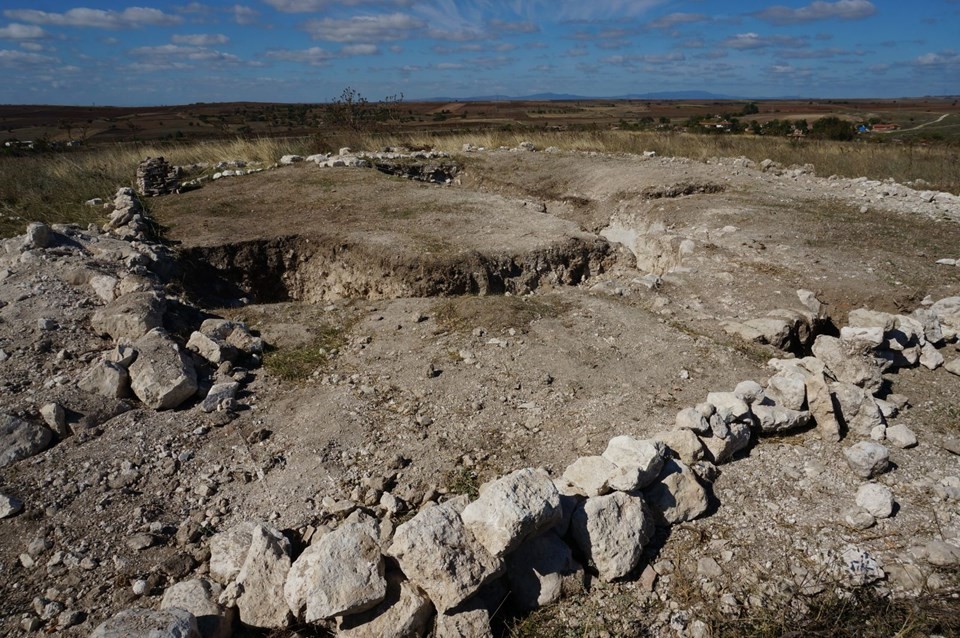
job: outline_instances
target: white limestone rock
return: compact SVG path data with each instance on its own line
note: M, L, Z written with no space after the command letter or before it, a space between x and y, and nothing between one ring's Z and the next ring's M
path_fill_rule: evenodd
M637 439L631 436L624 435L615 437L609 441L608 445L602 456L618 467L620 471L616 473L608 482L611 488L621 491L629 491L641 489L656 479L663 465L666 454L666 447L662 442Z
M461 515L464 525L491 555L500 556L512 551L525 539L559 523L562 517L559 493L546 471L542 469L525 468L511 473L482 487L479 498L465 507Z
M875 483L868 483L861 486L858 490L856 497L856 504L865 511L875 518L887 518L892 515L894 504L894 500L892 492L888 487Z
M689 467L679 460L670 460L665 463L658 480L646 488L643 493L659 524L672 524L693 520L705 512L708 506L707 493Z
M782 371L770 377L765 394L775 405L792 410L803 410L807 402L805 376L797 371Z
M870 441L862 441L842 450L850 468L858 476L865 479L869 479L887 470L889 466L889 453L888 449L877 443Z
M885 437L890 443L896 447L903 449L915 447L918 443L917 438L913 431L907 426L903 424L897 424L897 425L886 428Z
M398 527L387 553L398 561L402 570L411 581L425 590L440 614L455 606L473 594L485 583L500 575L503 570L502 561L488 552L465 527L455 506L446 503L424 507L415 517Z
M856 385L871 393L878 391L882 383L880 368L872 357L866 355L864 351L849 344L845 344L836 338L825 335L819 335L814 343L812 350L816 358L820 359L836 380L840 382Z
M609 495L588 498L575 512L571 526L572 534L579 547L594 563L602 580L610 582L629 575L638 565L641 559L644 546L648 543L654 532L653 518L643 498L622 492L616 492Z
M563 593L565 583L569 583L568 588L575 589L577 585L582 587L583 569L574 559L569 546L552 531L545 534L528 539L518 550L507 557L506 563L508 580L510 584L512 602L520 609L529 611L558 601Z
M383 601L387 592L384 561L380 551L378 531L373 523L345 523L309 546L291 566L283 588L284 597L294 615L312 623L337 616L366 612Z
M152 329L133 344L139 355L129 368L132 391L146 405L156 410L171 409L175 408L194 395L198 387L196 372L192 362L180 346L161 329Z
M778 406L762 405L754 405L752 410L762 433L780 433L808 426L812 420L809 411L793 410Z
M240 620L250 626L268 629L284 629L290 624L291 615L283 593L284 585L291 565L290 546L286 539L261 525L257 525L252 529L249 549L235 581L239 595L235 598Z
M386 596L378 605L367 611L342 617L339 621L337 638L408 638L425 636L433 611L433 605L423 590L404 578L399 570L386 573Z
M217 601L222 589L219 585L204 579L196 579L173 584L165 590L160 605L160 610L179 609L188 611L195 617L200 636L204 638L229 638L232 634L232 625L236 612L235 608L222 609Z
M666 446L668 452L674 457L687 464L691 465L702 459L705 452L703 444L699 438L690 430L659 431L653 436L653 440ZM714 418L719 418L716 414Z
M586 496L596 496L610 493L612 489L609 483L610 478L619 472L616 465L602 456L590 456L579 458L567 467L562 477L575 486Z
M140 292L127 294L96 310L91 317L91 325L98 334L108 336L116 341L129 343L135 341L150 331L163 325L163 316L165 309L165 303L155 292Z
M127 609L116 614L95 628L89 638L201 638L195 617L187 610L173 608L158 611L143 609Z

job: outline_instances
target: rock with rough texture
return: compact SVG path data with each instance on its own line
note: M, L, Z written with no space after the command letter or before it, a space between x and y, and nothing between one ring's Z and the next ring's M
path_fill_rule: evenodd
M586 496L593 496L606 494L613 490L609 484L610 477L615 475L618 471L617 466L603 456L590 456L579 458L566 468L562 477L575 486Z
M259 525L252 529L250 546L236 579L238 595L236 601L239 617L243 623L254 627L270 629L281 629L289 626L291 614L283 594L284 585L291 565L289 541L282 537L278 539L273 531Z
M229 638L232 634L232 626L235 613L235 608L222 609L217 601L222 589L219 585L204 579L197 579L176 583L165 590L160 605L161 610L177 608L190 612L195 618L201 638Z
M808 426L811 422L811 414L807 411L793 410L778 406L760 405L754 405L752 409L762 433L775 433L784 432Z
M851 529L858 530L864 530L873 526L876 522L873 515L859 507L852 507L845 511L843 515L843 520L844 524Z
M868 310L870 309L861 308L850 311L848 315L848 325L855 327L874 327L881 328L885 334L890 332L897 326L896 317L890 313Z
M554 526L553 531L561 536L566 536L573 513L577 507L586 497L579 488L575 486L564 478L561 477L554 480L554 484L557 489L560 496L561 513L561 521Z
M858 491L856 497L856 504L875 518L886 518L892 515L894 504L894 500L892 492L888 487L875 483L868 483L861 486Z
M708 502L706 491L697 479L695 474L682 461L670 460L665 464L657 481L644 490L644 495L659 524L673 524L695 519L707 510Z
M927 369L934 370L943 365L945 360L941 353L929 342L922 346L921 353L919 359L919 363Z
M648 543L654 532L653 517L642 497L621 492L589 498L575 511L570 532L580 548L594 563L602 580L611 581L627 576L637 567L641 559L644 546Z
M157 611L145 609L128 609L118 613L94 629L89 638L201 638L195 617L188 611L176 608Z
M473 594L485 583L500 575L503 569L502 561L488 552L464 526L457 509L447 503L425 507L413 518L398 527L387 553L398 561L402 570L410 580L426 591L440 613L458 604Z
M45 450L53 438L53 432L45 426L22 420L14 416L0 413L0 467L4 467L18 461L35 455Z
M42 406L39 411L44 421L50 429L60 437L64 437L71 434L67 424L66 413L62 405L53 401Z
M253 521L244 521L225 531L214 535L210 541L210 553L209 570L211 577L220 583L226 585L237 578L249 552L252 543L253 531L258 528L263 528L279 543L286 544L286 552L289 553L289 541L277 530L264 526L260 523Z
M707 398L707 402L715 406L716 412L727 424L736 421L740 421L746 419L750 413L750 408L748 404L740 398L733 392L709 392Z
M532 610L558 601L564 590L564 583L572 583L574 589L578 584L582 587L583 569L574 559L569 547L557 534L549 533L529 539L515 552L507 557L507 578L510 584L512 601L520 610Z
M23 503L15 497L0 493L0 519L9 518L18 514L23 510Z
M803 374L793 371L782 371L769 379L765 395L780 407L792 410L803 410L807 402L805 378Z
M666 454L666 447L662 442L637 439L626 435L612 438L602 456L617 466L620 470L610 479L609 484L611 488L621 491L629 491L641 489L656 479L663 465Z
M196 372L192 363L180 346L161 329L153 329L133 344L139 355L130 367L131 386L136 396L146 405L157 410L176 408L196 392L198 386Z
M368 611L343 617L339 623L338 638L411 638L425 635L433 612L433 605L423 590L405 579L398 570L386 573L386 596L383 601Z
M211 387L201 404L201 410L208 413L217 410L229 400L234 399L239 389L239 383L234 381L228 381L215 384Z
M806 390L808 408L815 421L822 440L826 442L838 442L840 438L840 424L836 417L832 396L828 385L822 371L815 372L811 371L804 378Z
M924 547L924 553L927 561L932 565L943 567L955 567L960 565L960 547L948 542L937 540L930 540Z
M657 432L652 439L665 445L670 454L683 462L691 465L702 459L704 455L704 449L703 444L699 438L691 430L674 430Z
M806 289L798 289L797 294L798 298L803 305L811 312L815 315L820 316L822 309L822 302L819 300L814 292Z
M764 392L762 386L757 382L750 380L739 382L733 392L734 396L748 405L751 405L762 400L764 396Z
M728 428L727 436L723 437L710 436L701 438L701 440L708 453L708 460L717 464L727 463L738 451L748 448L751 438L751 430L748 424L742 423L731 423Z
M131 394L129 373L127 369L116 363L106 360L93 362L78 383L78 387L84 391L114 399L128 398Z
M885 430L885 437L894 446L902 449L914 447L918 444L916 436L910 428L902 423L888 428Z
M857 475L867 480L887 470L889 466L889 451L883 445L870 441L862 441L850 447L844 449L843 452L849 466Z
M690 430L697 434L707 434L710 430L709 417L702 414L695 408L686 408L678 413L676 419L676 428Z
M437 614L434 631L435 638L493 638L493 633L490 626L490 613L481 601L474 597L456 608Z
M845 344L840 339L821 334L816 340L812 348L813 354L824 363L826 367L839 382L848 383L859 386L872 393L880 389L882 382L880 369L875 360L855 344Z
M840 340L847 343L857 342L874 347L878 347L884 343L884 331L882 327L865 327L845 326L840 329Z
M946 327L955 332L960 332L960 295L953 297L949 297L939 300L929 307L929 311L935 315L942 327Z
M945 365L944 369L953 374L960 376L960 359L954 359Z
M310 623L334 617L367 611L383 601L387 592L387 584L384 576L385 566L378 543L379 533L372 523L345 523L308 547L292 565L283 588L284 596L292 613Z
M840 408L840 414L850 433L864 437L868 436L875 427L884 425L885 421L879 407L873 397L857 386L849 383L833 383L830 388L835 400L835 405Z
M923 308L918 308L910 315L920 323L923 328L923 335L927 342L933 346L938 347L943 344L944 338L940 322L936 314L929 309Z
M91 325L98 334L109 336L116 341L133 342L152 330L162 326L165 303L155 292L140 292L127 294L96 310L91 317Z
M488 552L495 556L502 556L518 547L528 536L536 534L560 522L562 515L559 493L546 471L542 469L525 468L507 475L482 487L478 498L464 508L461 517L465 526Z
M239 353L235 347L227 343L216 340L198 331L194 331L191 335L186 345L189 350L195 352L208 361L218 365L226 361L233 362L237 360Z

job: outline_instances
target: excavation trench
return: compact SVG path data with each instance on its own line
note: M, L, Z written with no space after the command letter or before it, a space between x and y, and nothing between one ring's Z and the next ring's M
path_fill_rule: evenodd
M316 302L349 298L387 299L394 298L528 293L544 285L576 285L608 269L621 255L619 249L600 238L570 238L519 254L466 251L438 254L427 252L415 255L366 242L362 245L341 239L297 236L186 248L181 251L185 275L184 285L193 297L207 305L231 306L242 298L254 303L272 303L286 301Z

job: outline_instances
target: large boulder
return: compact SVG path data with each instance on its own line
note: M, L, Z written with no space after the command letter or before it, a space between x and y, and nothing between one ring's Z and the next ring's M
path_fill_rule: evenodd
M574 513L570 531L577 544L586 556L592 560L602 580L611 581L625 577L635 570L641 560L644 546L648 543L654 532L654 521L642 497L621 492L615 492L608 495L588 498Z
M161 329L156 328L139 338L133 346L140 353L129 369L132 391L147 406L158 410L175 408L194 395L198 388L196 372L193 363L183 349Z
M129 609L120 612L95 628L89 638L201 638L195 617L188 611L176 608L157 611L145 609Z
M201 638L229 638L232 634L232 625L236 610L234 608L222 609L217 601L222 589L219 585L204 579L196 579L177 583L166 589L161 600L160 609L181 609L190 612L195 618Z
M129 397L131 393L130 384L130 377L127 369L117 363L107 360L100 360L92 363L78 383L78 387L87 392L113 399L120 399Z
M670 460L665 463L658 480L644 490L644 495L659 524L673 524L695 519L707 510L708 502L706 491L697 479L695 474L682 461Z
M439 613L457 605L473 594L485 583L500 575L504 569L501 560L488 552L466 528L455 506L450 503L426 506L414 517L398 527L387 553L398 561L402 570L410 580L422 588L434 603Z
M53 438L53 432L45 426L25 421L11 415L0 413L0 467L4 467L18 461L35 455L44 450L49 445Z
M461 515L464 525L493 556L502 556L516 548L525 538L548 528L560 522L562 514L559 493L545 470L528 468L516 471L482 487L479 498L465 507Z
M866 350L854 344L847 344L836 338L821 334L816 340L812 348L813 354L822 362L837 381L856 385L872 393L879 390L882 383L881 370L874 357L870 356Z
M289 540L262 526L257 526L252 529L250 546L236 579L236 604L241 622L254 627L269 629L285 629L291 621L291 614L283 593L283 589L291 564Z
M656 479L663 465L666 454L666 446L660 441L643 440L624 435L612 438L602 456L618 467L620 471L613 476L609 482L611 488L621 491L631 491L643 488Z
M165 301L154 292L137 292L125 295L96 310L91 317L91 325L98 334L106 335L116 341L131 342L135 341L148 332L163 325L163 316L165 309Z
M294 615L310 623L334 617L367 611L384 600L387 592L387 583L384 576L385 567L378 542L379 535L374 524L370 523L346 523L308 547L293 564L287 576L283 591L286 601Z
M386 573L386 598L372 609L361 613L348 615L340 619L337 637L342 638L413 638L425 635L434 607L424 591L406 579L398 570Z

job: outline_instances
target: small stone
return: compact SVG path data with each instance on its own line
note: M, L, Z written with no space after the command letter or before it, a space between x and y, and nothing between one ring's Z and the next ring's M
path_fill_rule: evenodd
M944 541L932 540L925 545L924 550L927 562L933 565L941 567L954 567L960 565L960 547Z
M695 519L707 510L708 504L706 492L692 471L681 461L671 459L666 462L657 481L644 490L644 496L660 524L674 524Z
M751 380L740 382L734 389L734 395L739 399L749 405L759 401L763 398L763 389L761 385Z
M886 439L895 446L903 449L915 447L918 443L916 436L910 428L903 424L887 427L885 433Z
M0 519L10 518L20 513L23 509L23 503L15 497L0 493Z
M609 441L608 445L602 456L613 463L619 470L608 481L610 488L621 491L631 491L644 488L656 479L663 465L666 455L666 447L662 442L637 439L633 437L624 435L615 437Z
M562 477L578 488L585 496L595 496L607 494L613 490L609 484L610 477L615 475L618 470L617 466L609 460L601 456L580 457L573 463L567 467Z
M876 518L887 518L892 515L894 504L894 500L892 492L888 487L875 483L867 483L860 487L856 496L856 504L861 508Z
M883 446L877 443L869 441L863 441L842 450L850 468L861 478L869 479L887 470L889 466L889 451Z
M142 551L155 545L159 540L157 536L149 533L137 533L127 538L126 542L127 546L136 551Z
M703 415L695 408L686 408L678 413L676 419L676 429L687 429L699 434L707 434L710 430L710 426L708 418Z
M63 437L70 433L67 427L66 414L64 408L58 403L54 402L43 405L40 409L40 414L47 426L59 436Z
M854 507L847 510L844 514L843 518L846 525L852 529L857 530L864 530L872 527L875 523L875 518L869 513L859 507Z
M710 557L703 557L698 560L697 567L697 573L704 578L713 579L720 578L723 574L723 570L714 558Z

